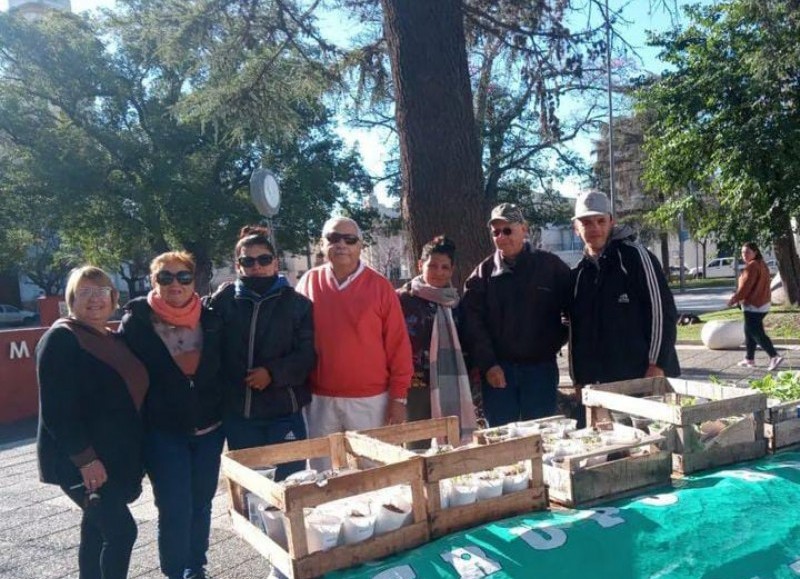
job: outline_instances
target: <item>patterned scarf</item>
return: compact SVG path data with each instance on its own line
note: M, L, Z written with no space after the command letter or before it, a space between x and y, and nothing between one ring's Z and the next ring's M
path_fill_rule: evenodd
M434 320L429 351L431 411L432 418L455 415L460 419L462 441L469 439L477 426L469 379L451 309L459 303L458 291L453 287L437 288L427 285L419 275L411 281L411 294L415 296L438 305Z

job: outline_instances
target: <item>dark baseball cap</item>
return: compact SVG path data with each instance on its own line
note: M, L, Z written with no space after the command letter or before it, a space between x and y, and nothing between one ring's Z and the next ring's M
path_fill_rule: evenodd
M510 223L527 223L521 210L517 205L510 203L502 203L493 208L488 224L490 225L494 221L501 220Z

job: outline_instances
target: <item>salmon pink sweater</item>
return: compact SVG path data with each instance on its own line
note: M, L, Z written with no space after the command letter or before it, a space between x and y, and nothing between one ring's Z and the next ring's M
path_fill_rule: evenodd
M317 364L310 376L312 392L318 395L340 397L366 397L378 395L388 390L391 398L405 398L413 372L412 357L409 339L399 300L391 284L381 275L367 267L340 290L330 266L326 264L312 269L305 274L298 283L296 290L313 301L313 310Z

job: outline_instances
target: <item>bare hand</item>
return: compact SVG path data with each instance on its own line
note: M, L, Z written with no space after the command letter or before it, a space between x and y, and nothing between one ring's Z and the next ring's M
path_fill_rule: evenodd
M644 377L646 378L653 377L661 377L665 376L663 369L651 363L648 367Z
M486 380L489 384L491 386L495 388L505 388L507 384L503 369L500 365L495 365L489 369L486 373Z
M389 400L387 407L386 418L386 425L401 424L406 421L407 413L406 405L396 400Z
M98 458L80 468L80 472L83 479L84 486L87 492L94 492L105 484L108 479L104 465Z
M249 370L245 380L245 384L252 389L260 391L266 388L272 381L271 375L267 369L263 367L257 367Z

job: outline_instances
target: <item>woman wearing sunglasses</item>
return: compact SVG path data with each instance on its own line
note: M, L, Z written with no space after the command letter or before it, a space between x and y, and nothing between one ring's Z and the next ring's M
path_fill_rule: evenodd
M117 306L118 293L108 275L96 267L86 266L73 270L69 277L65 294L69 316L56 321L44 335L37 346L37 367L40 401L37 449L41 481L58 485L82 510L78 558L80 579L123 579L127 576L131 553L137 534L136 524L127 505L140 496L143 473L142 456L143 428L139 412L148 386L147 371L121 340L105 326Z
M152 484L158 513L158 541L161 571L171 579L197 579L205 577L206 554L209 543L211 504L218 482L220 459L224 438L221 426L223 392L219 374L221 320L202 304L195 290L195 264L191 255L184 252L169 252L157 256L150 264L152 289L146 297L134 299L126 305L120 331L130 347L147 367L152 385L145 400L145 465Z
M223 372L226 382L225 430L230 450L247 448L306 438L306 429L301 410L311 399L307 378L315 363L313 320L311 302L296 292L278 271L278 261L266 229L248 225L241 230L235 249L237 280L220 288L210 300L210 306L223 318ZM276 475L277 481L304 468L304 461L279 465Z

